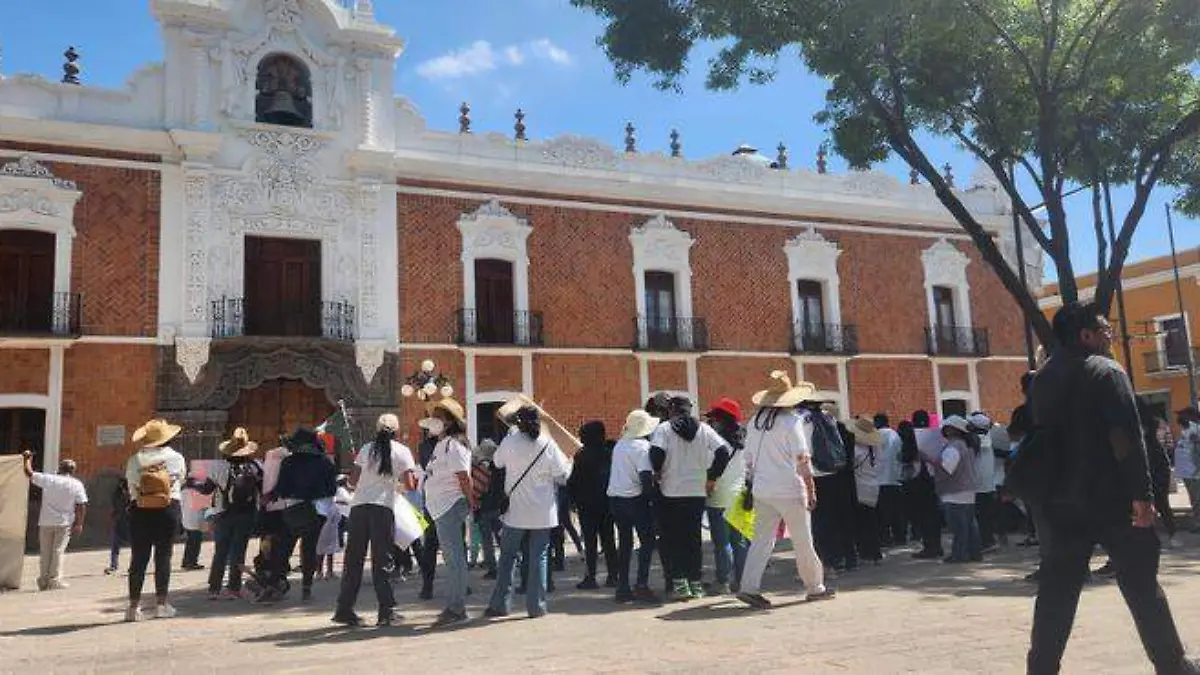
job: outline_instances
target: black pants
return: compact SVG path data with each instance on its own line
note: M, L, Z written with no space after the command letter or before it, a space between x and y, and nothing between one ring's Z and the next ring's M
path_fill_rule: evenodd
M844 565L849 568L857 567L858 557L854 541L855 525L855 505L853 473L843 472L838 474L815 477L817 501L812 517L814 543L816 551L823 564L830 567Z
M426 510L424 514L429 527L425 531L421 539L413 544L413 548L422 577L422 591L428 593L432 593L439 548L439 541L434 520Z
M859 502L855 507L855 543L858 557L864 560L875 562L882 559L879 535L878 516L876 508Z
M880 541L885 545L900 546L907 542L907 535L906 518L902 488L898 485L885 485L880 487L877 511L879 522Z
M319 566L319 561L316 550L320 532L326 519L318 514L310 522L303 525L289 526L285 525L281 545L274 549L272 569L277 582L287 576L288 563L297 544L300 544L300 558L302 577L302 588L311 588L315 574Z
M142 509L134 507L130 512L131 559L128 584L130 604L135 604L140 601L146 573L152 553L155 565L155 586L157 600L164 601L168 595L171 571L170 567L174 540L180 526L181 514L180 503L174 500L167 509Z
M1163 526L1166 532L1169 537L1174 537L1177 531L1177 526L1172 508L1170 504L1169 482L1159 482L1154 486L1155 498L1155 506L1160 515Z
M986 549L996 545L996 493L994 492L976 493L975 502L975 512L980 534L982 548Z
M372 562L372 579L380 615L385 614L396 605L387 569L395 535L394 511L387 507L369 504L352 507L349 519L348 541L343 563L343 575L337 603L337 613L352 613L361 585L366 556L369 546Z
M602 507L581 508L579 512L581 525L587 571L587 576L596 577L599 552L604 554L607 577L615 579L617 567L616 560L616 547L614 537L614 523L612 515L606 505Z
M1184 651L1165 595L1157 581L1161 545L1153 528L1135 528L1127 523L1088 527L1060 527L1042 522L1052 530L1041 534L1044 547L1028 662L1028 672L1032 675L1057 672L1071 631L1079 599L1095 544L1099 543L1107 550L1114 567L1119 588L1132 615L1144 648L1158 673L1176 673L1181 666Z
M255 526L256 515L255 511L243 512L226 511L218 516L214 530L214 554L209 573L209 591L216 594L221 588L227 566L229 568L228 589L235 593L241 590L245 555L248 543Z
M923 545L923 552L940 557L944 553L942 543L942 519L934 486L932 479L917 477L904 484L906 510L911 522Z
M702 520L706 501L704 497L662 497L664 520L661 533L661 544L664 549L669 549L666 559L670 566L667 576L671 581L685 580L696 583L701 582L702 570Z
M199 562L199 556L203 539L203 532L199 530L185 530L185 543L182 562L182 567L186 569L198 566Z
M633 536L636 531L639 542L636 584L638 588L647 588L655 540L654 522L649 503L642 497L627 498L613 497L611 500L612 510L619 539L617 574L618 592L630 592L630 570L633 548Z

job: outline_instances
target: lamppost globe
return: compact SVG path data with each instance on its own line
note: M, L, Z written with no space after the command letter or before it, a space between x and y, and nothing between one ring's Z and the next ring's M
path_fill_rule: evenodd
M426 373L432 373L435 368L435 363L431 360L424 360L421 365L422 371Z
M415 392L414 388L408 384L404 384L401 388L401 395L407 398L413 396Z
M433 382L427 382L421 390L428 396L432 396L436 394L438 390L437 385Z
M442 397L448 398L452 396L454 392L453 388L449 385L445 385L440 388L440 393Z

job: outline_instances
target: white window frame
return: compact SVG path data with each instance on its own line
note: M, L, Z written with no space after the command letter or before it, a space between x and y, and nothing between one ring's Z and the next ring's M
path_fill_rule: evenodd
M675 318L694 318L692 296L692 272L690 266L690 250L695 240L686 232L680 230L663 214L659 214L639 227L632 228L629 238L633 249L633 270L635 285L635 300L636 316L639 321L646 318L645 277L647 272L662 272L674 274L675 279ZM690 348L691 333L686 331L680 334L681 347Z
M1163 355L1163 370L1168 371L1182 370L1187 368L1187 363L1172 365L1167 362L1166 345L1166 335L1157 335L1157 333L1164 333L1163 323L1169 320L1182 318L1184 326L1186 343L1189 350L1192 346L1190 322L1190 318L1187 312L1182 313L1176 312L1171 314L1153 317L1155 329L1155 346L1156 352Z
M928 319L931 332L937 329L937 317L934 293L934 287L945 287L951 290L955 313L955 319L959 324L953 328L969 329L974 327L971 311L970 296L970 287L967 274L967 267L970 261L968 257L946 239L940 239L922 253L922 262L924 269Z
M802 308L799 294L798 283L806 280L820 283L822 289L823 323L842 326L840 306L840 281L837 265L838 259L842 252L838 244L828 241L815 228L811 227L788 240L783 249L788 261L788 280L792 309L792 327L796 326L802 318ZM797 349L804 346L797 344Z
M476 285L475 262L481 259L492 259L510 262L513 266L514 298L514 308L516 312L529 312L529 264L527 241L532 229L527 220L518 217L502 206L498 199L493 199L474 211L460 216L457 226L462 236L463 310L476 311ZM463 335L467 343L474 344L476 337L473 326L467 326L466 330L471 334Z
M17 230L45 232L55 235L54 286L54 293L70 293L73 244L76 233L74 222L76 207L82 195L74 182L58 178L46 167L27 155L20 155L16 161L0 165L0 230Z

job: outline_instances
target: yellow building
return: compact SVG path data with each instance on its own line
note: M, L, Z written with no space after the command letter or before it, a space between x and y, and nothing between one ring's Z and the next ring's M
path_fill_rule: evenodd
M1148 397L1163 417L1174 423L1174 411L1189 405L1192 394L1188 381L1188 351L1200 362L1196 339L1191 337L1191 326L1200 320L1200 247L1178 252L1179 275L1183 312L1180 311L1172 258L1168 255L1128 264L1124 269L1122 287L1124 295L1125 325L1119 323L1118 303L1114 302L1111 314L1115 332L1113 349L1116 358L1127 369L1138 393ZM1056 284L1046 285L1040 305L1049 317L1063 304ZM1094 294L1095 274L1079 278L1080 300L1089 300ZM1126 362L1122 341L1128 335L1131 362Z

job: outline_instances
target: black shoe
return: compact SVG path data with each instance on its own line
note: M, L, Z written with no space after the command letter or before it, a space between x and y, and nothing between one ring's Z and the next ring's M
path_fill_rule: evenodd
M303 587L301 593L301 602L310 602L312 599L312 591L311 587Z
M504 618L510 615L507 611L499 610L493 608L489 606L485 609L483 613L483 617L488 618Z
M1094 575L1101 578L1110 578L1116 575L1111 560L1091 573Z
M432 626L434 629L446 627L467 621L468 617L465 612L460 614L451 611L447 609L440 614Z
M912 555L913 559L924 560L935 560L943 557L944 553L941 551L934 551L926 549Z
M423 586L418 596L419 600L431 600L433 596L432 587L428 586Z
M1040 579L1040 568L1022 578L1024 581L1030 583L1039 583Z
M498 575L496 568L488 568L488 569L482 578L485 580L493 580L497 579Z
M636 598L632 591L628 590L618 590L614 597L615 602L619 604L629 604L635 602Z
M604 585L607 588L616 588L617 584L616 578L610 575L606 577Z
M362 619L356 614L352 612L337 612L331 619L332 622L338 624L348 627L360 627L362 624Z
M589 575L576 585L577 590L595 590L600 588L593 576Z
M953 556L948 556L942 560L943 564L963 564L969 561L967 559L957 558Z
M662 599L648 587L644 586L640 586L635 588L633 593L635 601L642 604L658 605L662 604Z
M560 559L555 561L553 567L554 571L561 572L566 572L566 567L565 560Z
M517 587L514 591L514 593L518 595L522 595L526 594L526 587L523 585Z
M736 598L753 609L762 611L771 609L772 603L766 598L760 594L756 593L739 593Z
M403 621L403 617L392 608L380 612L377 619L377 626L382 627L399 625Z

